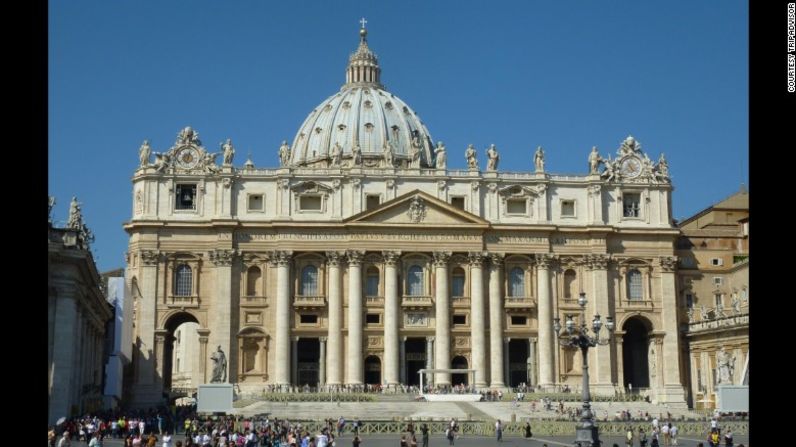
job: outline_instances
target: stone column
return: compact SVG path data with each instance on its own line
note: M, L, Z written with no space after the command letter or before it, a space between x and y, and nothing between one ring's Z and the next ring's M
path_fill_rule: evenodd
M199 377L201 378L200 383L196 383L195 385L204 384L208 382L207 372L207 349L209 338L210 331L206 329L197 329L198 337L200 346L199 347L199 357L200 355L199 364Z
M614 340L616 352L617 366L617 384L619 385L620 389L624 389L624 379L623 364L624 360L623 353L623 340L624 332L617 330L614 335Z
M663 369L664 379L664 388L661 393L662 401L677 408L685 408L686 404L684 391L680 377L679 360L679 330L677 318L677 310L675 281L676 257L660 257L659 261L661 270L661 317L665 334L663 338L663 358L671 360L666 362Z
M159 329L155 331L155 352L156 380L158 384L162 387L165 383L164 371L165 357L164 359L165 344L167 341L168 331L163 329Z
M511 338L507 337L503 339L503 351L504 366L503 364L504 370L504 382L506 386L511 386L510 374L509 351L509 345Z
M162 399L162 389L155 389L155 371L154 356L157 290L158 290L158 267L161 256L159 252L150 250L142 250L141 255L141 261L139 283L139 288L141 295L139 301L139 308L140 316L137 322L137 332L139 353L136 368L137 373L133 393L132 392L134 404L144 406L159 403Z
M76 290L72 287L57 287L56 309L54 317L53 361L50 373L52 386L50 391L48 424L53 425L61 416L70 415L71 407L73 403L72 394L77 385L73 367L77 353L75 341L78 337Z
M448 263L451 253L449 252L434 252L435 280L435 337L437 344L434 367L436 369L445 369L450 368L450 312L448 286ZM450 386L451 382L451 373L435 373L435 383L440 386Z
M348 306L348 338L347 365L348 371L346 384L353 385L362 385L364 372L363 369L363 358L362 354L363 346L363 330L362 315L363 311L362 294L361 266L364 252L350 250L347 253L349 267Z
M528 384L531 386L537 386L537 379L538 359L536 354L537 350L537 339L534 337L529 337L529 359L530 367L528 373Z
M291 355L291 383L294 387L299 385L298 380L298 349L297 344L301 337L295 336L291 337L292 342Z
M490 260L489 303L490 325L490 352L491 356L490 371L490 387L495 388L500 388L505 387L504 379L503 350L503 320L505 317L503 307L503 299L501 279L501 275L503 260L503 255L499 254L492 254Z
M385 267L385 300L384 323L384 371L383 382L389 387L393 387L400 382L404 383L403 374L399 374L405 364L402 356L400 362L398 357L399 331L399 308L397 263L400 256L400 252L384 251L383 256ZM400 352L404 353L404 344L401 343Z
M327 362L326 355L326 347L327 337L319 337L320 350L319 367L319 387L325 387L326 383L326 366Z
M342 384L342 379L341 362L343 353L342 344L342 304L341 285L340 281L341 277L341 265L343 262L343 256L337 252L327 252L326 254L329 276L329 290L328 295L329 299L328 316L328 350L326 360L328 379L326 383L331 386L338 386Z
M232 265L236 252L231 249L218 249L209 252L209 259L215 266L215 280L216 286L211 308L214 323L213 328L211 346L215 349L219 344L228 356L228 365L237 365L237 350L233 345L234 336L233 321L237 318L233 318L232 285ZM232 383L237 382L237 368L228 367L227 376L227 382Z
M474 376L474 386L479 389L489 386L486 379L485 333L484 304L483 273L483 268L484 254L479 252L471 252L469 255L470 266L471 302L471 311L470 316L471 320L472 360L472 369L476 370Z
M432 361L434 352L433 345L436 337L430 336L426 338L427 342L426 351L426 369L432 369L433 365ZM426 377L427 385L430 387L434 385L433 378L433 374L427 372Z
M593 348L594 357L590 357L589 371L590 375L590 391L598 395L614 395L614 389L612 379L612 366L617 361L612 356L611 344L606 345L599 345ZM591 269L592 287L592 295L588 300L592 302L595 313L600 315L603 322L607 321L606 317L611 316L609 307L608 288L608 278L607 269L610 258L605 255L593 255L588 258L588 264ZM605 327L601 331L601 336L606 337L609 333Z
M545 390L552 390L555 384L553 374L554 359L553 350L553 338L554 336L552 327L553 311L553 306L550 288L550 268L553 258L549 255L541 254L536 256L538 281L538 320L539 358L540 372L539 385Z
M271 262L276 265L277 277L277 290L275 315L276 319L275 344L275 376L274 383L279 387L284 388L290 385L290 323L291 308L290 295L290 267L292 252L278 251L272 255Z
M408 338L404 336L399 339L401 339L400 346L400 357L399 361L400 367L400 373L399 375L400 379L400 383L404 384L407 383L406 377L406 359L405 344Z

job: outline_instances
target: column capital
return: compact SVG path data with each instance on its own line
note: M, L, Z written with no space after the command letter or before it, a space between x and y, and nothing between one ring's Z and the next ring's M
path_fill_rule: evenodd
M237 254L237 250L233 249L216 249L209 251L208 256L210 261L216 266L230 266L234 261Z
M537 341L537 337L529 337L528 339L530 343L536 343Z
M433 254L433 262L436 267L446 267L450 259L452 253L448 251L434 251Z
M272 267L282 267L289 266L292 259L292 251L273 251L268 254L268 258L269 262Z
M669 273L674 272L676 268L678 259L676 256L663 256L659 257L659 261L662 271Z
M402 336L401 338L403 342L406 342L408 338L407 336Z
M484 262L488 256L488 253L484 252L468 252L468 259L471 266L476 267L482 267Z
M606 270L611 259L611 254L595 254L585 256L583 260L584 265L589 269L596 270Z
M328 251L325 253L326 257L326 261L329 266L339 266L343 264L345 259L344 253L336 251Z
M389 266L393 266L397 265L401 255L401 251L382 251L382 255L384 263Z
M328 338L329 337L324 336L320 336L322 337L319 337L319 341L322 343L326 343Z
M553 255L547 254L536 254L535 257L536 262L539 268L546 269L550 269L555 259Z
M364 251L352 250L346 251L346 255L348 262L349 266L361 266L364 255Z
M493 270L498 270L502 267L505 256L503 253L489 253L488 255L490 259L490 268Z
M428 336L426 337L427 341L428 342L434 342L435 338L434 336Z
M299 341L301 337L299 336L292 336L291 339L293 342L297 342Z
M143 250L139 253L141 253L141 260L145 266L152 266L157 265L160 260L161 256L160 252L155 250Z
M168 335L168 331L163 329L158 329L154 331L155 333L155 341L159 343L163 343L165 342Z
M505 342L503 343L509 343L511 341L511 337L504 337L503 341Z

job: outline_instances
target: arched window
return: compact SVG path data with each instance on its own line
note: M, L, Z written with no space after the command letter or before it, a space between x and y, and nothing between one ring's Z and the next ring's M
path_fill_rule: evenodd
M643 300L642 275L637 269L633 269L628 272L627 276L628 292L628 300Z
M192 270L188 265L182 264L176 268L174 282L174 292L175 296L191 296L192 288Z
M525 296L525 279L524 270L518 267L514 267L510 272L509 277L509 297L521 297Z
M419 296L423 295L423 283L424 279L422 266L414 265L409 268L407 281L408 283L408 295L413 296Z
M569 268L564 274L564 299L570 299L574 297L573 291L574 291L576 284L577 277L575 271Z
M380 279L379 270L374 265L368 268L366 276L366 296L379 296L379 283Z
M304 267L302 271L301 277L300 296L312 296L317 295L318 285L318 272L316 266L309 265Z
M253 266L248 269L247 279L246 296L258 296L261 284L261 271L257 266Z
M461 297L465 296L464 290L465 280L465 273L463 269L459 267L453 268L452 277L451 292L451 296L456 297Z

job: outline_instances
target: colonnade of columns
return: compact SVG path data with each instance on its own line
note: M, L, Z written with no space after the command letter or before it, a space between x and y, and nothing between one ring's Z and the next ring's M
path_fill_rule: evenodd
M346 252L327 252L328 274L328 335L321 343L321 365L319 378L322 385L332 386L347 385L357 386L364 384L364 371L362 265L364 252L350 250ZM470 285L471 369L475 369L475 387L480 388L487 387L505 387L508 370L508 349L504 339L504 324L503 255L475 252L468 255L471 270ZM401 368L406 362L404 348L405 337L400 336L399 312L400 302L398 279L398 264L401 254L396 251L383 251L382 256L384 263L384 317L382 382L388 386L395 386L408 380ZM290 298L290 252L275 252L271 259L277 269L276 320L275 346L276 352L275 384L281 386L296 384L296 343L291 347L290 313L292 308ZM450 252L433 252L433 264L435 281L434 294L435 321L433 337L427 337L427 368L446 369L451 365L451 313L449 286L449 270ZM554 366L552 323L553 309L549 271L550 257L537 256L539 325L538 348L535 342L530 350L534 367L538 365L540 385L552 386ZM348 305L347 346L343 355L342 273L344 260L347 264L348 280ZM451 386L451 373L435 373L432 382L438 386ZM484 288L483 271L488 260L488 288ZM485 305L489 305L489 325L485 318ZM491 360L487 364L487 352ZM483 302L488 294L488 303Z

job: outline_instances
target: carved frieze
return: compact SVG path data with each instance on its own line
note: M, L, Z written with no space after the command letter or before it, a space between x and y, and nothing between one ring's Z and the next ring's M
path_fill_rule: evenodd
M404 314L405 316L405 320L404 325L407 327L428 327L428 318L427 313L423 312L409 312Z

